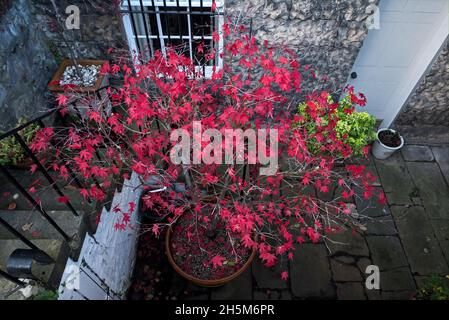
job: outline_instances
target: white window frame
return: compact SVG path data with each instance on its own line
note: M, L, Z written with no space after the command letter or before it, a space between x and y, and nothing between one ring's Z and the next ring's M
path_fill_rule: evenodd
M131 7L140 7L141 3L145 7L153 6L157 12L160 7L172 7L189 8L189 4L191 8L197 8L202 6L206 8L212 6L212 0L177 0L162 0L130 0ZM147 39L147 34L139 34L135 37L131 18L129 13L122 14L122 20L127 40L131 54L136 64L140 64L138 57L140 53L137 44L138 39ZM216 0L217 10L217 23L215 27L220 37L215 60L215 67L217 71L223 67L223 60L220 53L223 51L223 42L222 28L224 21L223 10L224 12L224 0ZM192 36L191 19L191 14L186 13L189 33L188 38L186 39L184 35L170 35L170 39L184 39L189 41L189 46L190 58L193 59L193 48L192 44L193 40L212 40L212 36ZM165 55L165 39L168 39L168 35L163 35L160 14L156 13L159 35L154 35L149 31L148 38L154 40L159 38L161 45L161 52ZM204 77L211 78L213 73L213 66L204 66ZM122 2L121 8L125 11L129 9L127 0ZM196 72L200 74L203 72L203 66L196 66Z

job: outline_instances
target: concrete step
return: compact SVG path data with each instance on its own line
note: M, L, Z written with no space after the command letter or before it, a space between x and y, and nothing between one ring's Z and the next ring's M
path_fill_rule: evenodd
M38 210L0 210L0 217L29 239L63 239L56 229L52 227L49 223L41 214ZM78 217L74 216L71 211L46 211L51 218L67 233L69 237L72 237L79 233L80 229L84 229L83 222L84 211L80 211L80 216ZM10 233L2 226L0 226L0 239L15 239L15 236Z
M8 223L28 239L33 241L46 239L57 240L64 240L57 230L36 210L0 210L0 216ZM70 249L70 257L77 260L85 235L89 229L89 216L82 211L79 211L80 217L75 217L71 211L48 211L49 216L64 230L71 239L68 244ZM16 239L16 237L8 231L5 227L0 225L0 240ZM1 246L0 251L2 251Z
M49 211L52 210L68 210L67 206L63 203L57 201L59 195L50 185L42 173L38 171L33 174L26 170L20 169L9 169L9 171L21 184L26 190L34 186L35 186L36 192L31 194L36 200L40 200L44 209ZM0 172L0 209L7 209L10 204L14 203L17 210L27 210L32 209L32 205L27 200L7 178ZM55 179L53 180L58 181L57 185L68 198L75 209L83 209L84 211L88 211L94 208L94 205L87 203L79 193L79 189L75 186L67 183L59 181L58 176L53 173L49 174Z

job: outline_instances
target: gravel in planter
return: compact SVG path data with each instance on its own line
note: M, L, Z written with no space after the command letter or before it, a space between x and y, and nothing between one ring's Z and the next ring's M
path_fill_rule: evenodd
M100 70L101 66L95 65L88 65L86 66L78 65L76 66L69 66L66 68L60 81L60 85L74 85L82 87L89 87L94 86L100 74Z

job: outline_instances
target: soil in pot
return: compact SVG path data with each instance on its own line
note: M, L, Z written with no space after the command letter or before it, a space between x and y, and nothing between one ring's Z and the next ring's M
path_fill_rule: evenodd
M214 222L209 219L213 219L209 213L213 206L205 205L201 213L197 213L185 212L174 225L170 243L172 256L176 265L189 275L195 278L203 280L216 280L225 278L232 275L242 268L252 254L252 250L245 247L236 237L230 238L229 232L223 222L219 220ZM217 256L222 257L221 266L218 264L214 266L212 260ZM192 221L197 221L197 223L192 223Z
M398 132L390 131L391 130L386 130L378 133L378 137L381 142L385 145L389 147L394 148L399 147L401 144L401 138Z
M193 286L186 280L177 274L170 265L165 252L165 234L163 233L157 237L152 234L149 230L153 222L145 218L142 218L143 230L148 229L148 231L141 234L139 238L136 261L131 284L127 296L129 300L181 300L189 298L207 296L209 292L203 288Z

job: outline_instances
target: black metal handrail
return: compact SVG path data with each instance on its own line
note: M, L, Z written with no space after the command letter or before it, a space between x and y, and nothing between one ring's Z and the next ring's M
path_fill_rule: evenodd
M34 124L40 120L42 120L50 116L54 113L55 113L56 109L53 109L49 111L36 118L33 119L13 129L12 129L5 133L1 133L0 136L0 140L2 140L17 133L30 126Z
M25 140L21 137L20 132L24 129L33 125L38 124L40 128L45 128L44 120L55 114L61 121L64 125L66 123L57 106L51 110L46 112L39 116L5 133L0 134L0 141L9 137L14 137L25 153L33 162L59 196L66 198L65 204L74 216L79 216L79 214L68 198L64 194L62 190L57 184L43 164L39 160L27 144ZM42 216L58 233L67 243L71 240L70 236L64 231L46 211L42 206L41 202L36 200L28 190L28 186L23 186L21 182L12 175L7 166L0 164L0 172L5 176ZM4 227L17 239L33 250L49 255L12 226L5 220L0 217L0 224ZM0 275L9 280L21 286L26 285L22 281L0 269ZM67 166L68 172L75 183L79 188L83 188L82 184L71 168ZM98 88L96 91L97 97L101 98L100 91L110 87L109 85ZM79 119L82 117L76 105L73 106ZM80 99L76 99L71 103L76 103ZM101 188L97 181L97 187ZM99 154L97 149L95 153ZM92 201L88 199L89 204Z

